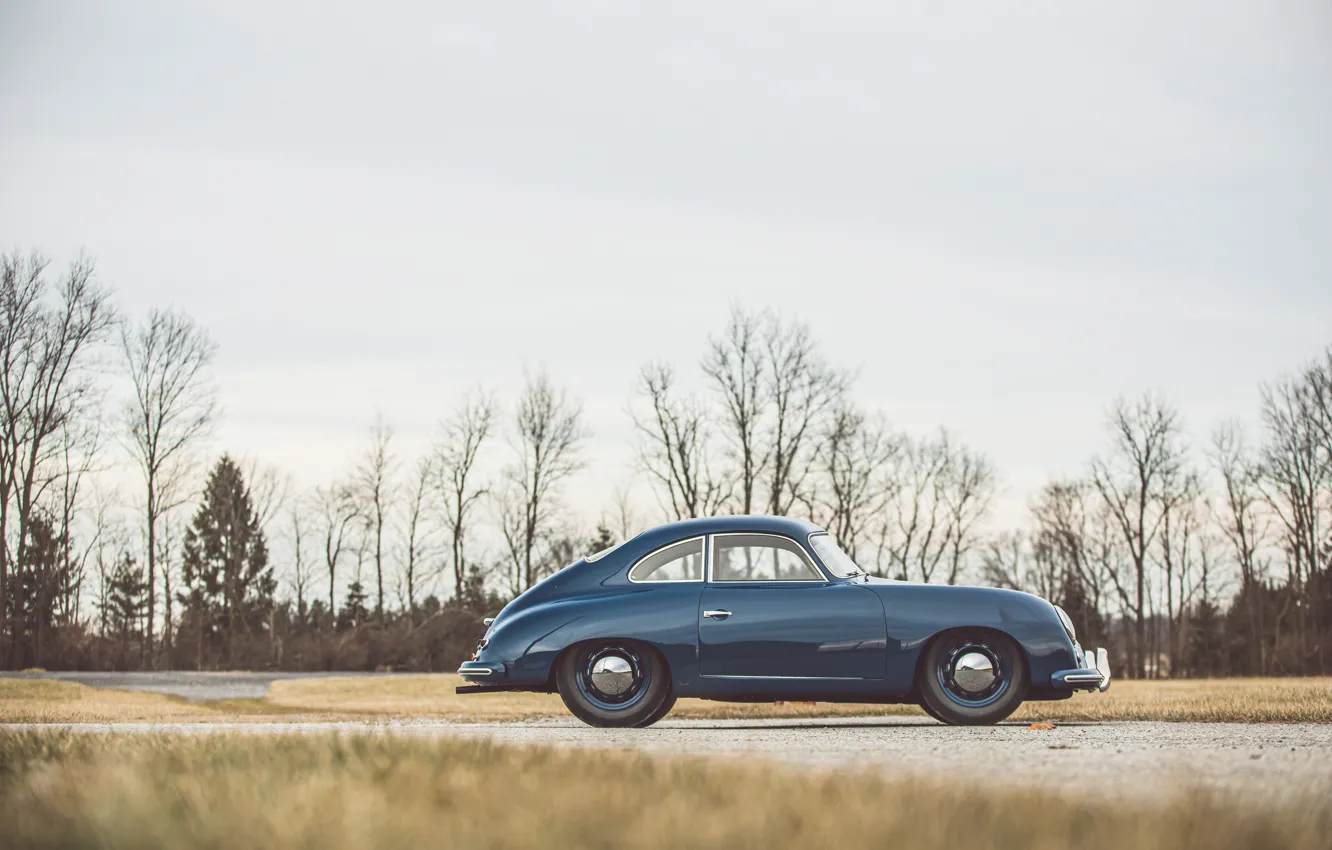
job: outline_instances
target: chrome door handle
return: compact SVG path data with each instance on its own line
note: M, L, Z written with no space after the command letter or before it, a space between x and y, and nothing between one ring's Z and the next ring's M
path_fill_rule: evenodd
M705 610L702 617L723 620L731 616L731 612L723 609L718 609L716 610Z

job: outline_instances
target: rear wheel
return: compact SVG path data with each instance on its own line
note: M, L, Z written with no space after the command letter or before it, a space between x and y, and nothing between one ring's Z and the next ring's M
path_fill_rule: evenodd
M997 723L1012 714L1023 702L1027 685L1026 659L1013 640L999 633L979 630L960 630L942 636L931 644L919 669L918 684L924 709L938 719L951 725L985 725Z
M600 727L643 727L655 722L669 710L674 701L667 666L657 651L651 647L634 641L610 640L588 642L574 647L562 655L557 667L556 684L564 703L574 715L587 724Z

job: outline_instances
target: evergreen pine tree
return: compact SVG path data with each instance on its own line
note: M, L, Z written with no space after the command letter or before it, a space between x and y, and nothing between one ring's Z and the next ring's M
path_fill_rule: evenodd
M614 546L616 542L614 535L604 521L598 523L594 535L589 542L589 552L595 553Z
M367 621L369 612L365 605L367 597L362 584L358 579L349 584L347 596L339 616L339 628L343 630L357 627Z
M110 633L116 636L125 647L141 636L141 629L147 602L147 585L143 570L128 552L122 552L109 579L104 612Z
M195 633L197 663L202 666L205 653L217 654L228 664L233 660L235 638L265 631L276 585L268 559L266 543L239 467L225 454L211 471L204 492L204 499L185 534L182 576L185 592L179 596ZM188 639L188 629L182 639Z

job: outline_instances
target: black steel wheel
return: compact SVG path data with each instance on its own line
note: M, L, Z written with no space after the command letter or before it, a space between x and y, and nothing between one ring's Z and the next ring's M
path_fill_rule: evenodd
M575 716L589 725L604 727L642 727L655 722L669 710L674 701L667 666L659 653L650 646L635 641L609 640L583 643L568 650L559 659L556 674L556 684L564 703Z
M1011 639L999 633L986 630L960 630L942 635L931 644L918 670L918 684L924 709L938 719L951 725L984 725L997 723L1010 715L1022 704L1027 688L1027 673L1025 656Z

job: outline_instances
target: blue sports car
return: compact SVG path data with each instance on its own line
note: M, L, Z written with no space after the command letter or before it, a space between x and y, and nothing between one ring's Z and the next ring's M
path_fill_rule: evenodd
M664 717L679 696L728 701L808 700L871 703L915 703L946 724L993 724L1009 716L1024 700L1062 700L1076 690L1106 690L1111 677L1105 649L1082 650L1067 613L1037 596L1004 589L919 584L867 576L824 530L810 523L782 517L745 516L696 519L663 525L569 565L514 599L492 620L473 657L459 668L461 694L511 690L558 692L573 715L594 726L645 727Z

